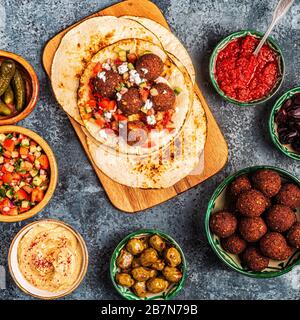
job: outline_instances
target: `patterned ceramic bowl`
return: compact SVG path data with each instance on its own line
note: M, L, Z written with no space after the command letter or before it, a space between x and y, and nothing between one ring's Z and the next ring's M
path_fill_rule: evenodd
M300 188L300 180L285 170L270 166L256 166L243 169L225 179L217 188L210 200L208 206L205 219L205 230L209 243L216 254L227 266L244 275L256 278L270 278L282 275L292 270L296 265L300 265L300 250L295 250L291 257L284 261L278 261L270 260L269 267L260 272L251 271L242 265L240 260L237 255L230 254L223 249L220 243L220 239L211 232L209 225L210 217L212 213L223 209L226 204L226 192L228 187L233 180L239 176L253 173L258 170L263 169L268 169L273 170L279 173L283 181L288 181L297 184ZM300 206L297 210L297 216L299 222L300 220Z
M126 299L131 300L169 300L175 296L183 287L186 277L186 261L183 253L178 243L171 237L165 233L161 231L154 229L141 229L126 236L117 246L112 255L110 265L110 274L112 282L117 291ZM153 235L156 234L163 238L165 241L175 247L179 252L181 254L182 262L179 268L182 272L183 275L181 281L168 287L166 291L158 294L148 294L145 298L141 298L134 294L130 289L120 285L116 282L115 277L119 270L116 261L121 251L130 239L135 238L140 238L149 235Z
M267 41L269 45L274 51L278 53L279 59L280 74L277 82L272 91L266 96L260 99L249 102L243 102L233 99L229 97L222 91L217 82L215 76L215 66L218 54L224 48L228 45L228 43L237 38L243 37L249 35L254 36L258 38L262 38L263 34L259 32L252 30L243 30L241 31L235 32L231 34L219 42L213 51L210 59L209 68L210 77L213 85L216 90L223 98L231 103L241 106L251 106L263 103L270 99L278 90L281 85L283 81L285 70L285 65L283 55L281 50L279 46L273 39L269 37Z
M290 98L295 94L300 92L300 87L296 87L288 91L279 98L275 104L271 112L269 120L269 130L271 138L276 147L282 152L286 155L291 158L299 161L300 159L300 154L296 152L292 149L290 145L283 145L279 140L278 134L277 131L277 125L275 122L275 116L276 114L280 109L285 101Z

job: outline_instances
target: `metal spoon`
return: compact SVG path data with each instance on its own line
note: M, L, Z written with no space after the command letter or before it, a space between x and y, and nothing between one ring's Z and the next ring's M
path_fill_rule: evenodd
M263 37L260 42L256 48L254 52L254 55L257 55L267 39L277 22L284 16L292 5L294 1L295 0L280 0L278 4L277 5L272 18L272 21Z

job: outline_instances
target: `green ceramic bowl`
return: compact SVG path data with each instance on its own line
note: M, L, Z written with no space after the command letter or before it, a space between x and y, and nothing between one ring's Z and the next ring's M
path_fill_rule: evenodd
M165 233L161 231L154 229L141 229L126 236L117 246L112 255L110 263L110 274L112 282L117 291L126 299L131 300L169 300L179 293L179 292L183 287L186 277L186 261L183 253L178 243L171 237ZM181 254L182 262L179 267L182 272L183 276L180 282L169 286L165 292L158 294L152 294L144 298L141 298L136 295L128 288L122 286L116 283L115 278L116 275L119 270L118 266L116 265L116 261L122 249L127 243L131 238L138 238L144 236L151 235L155 234L161 236L168 243L175 247Z
M299 161L300 159L300 154L294 151L293 150L290 145L284 145L280 143L277 131L277 125L275 122L275 116L277 112L282 106L285 101L290 98L295 94L300 92L300 87L296 87L288 91L279 98L275 104L271 112L269 120L269 131L273 142L279 150L289 157Z
M285 170L270 166L255 166L246 168L228 177L218 186L209 202L205 219L205 229L207 238L212 248L217 255L227 266L240 273L247 276L257 278L270 278L282 275L292 270L296 265L300 265L300 250L295 250L292 256L288 259L284 261L278 261L270 260L269 267L260 272L256 272L249 270L242 265L237 255L234 255L227 252L221 247L219 238L211 232L209 225L210 217L212 213L223 209L226 202L226 194L227 188L232 181L239 176L246 174L250 174L260 169L270 169L279 173L283 181L289 181L295 183L300 187L300 180ZM300 221L300 208L297 208L297 213L298 221Z
M259 32L252 30L244 30L236 32L231 34L219 42L215 48L210 58L209 66L209 70L211 81L213 85L216 90L220 95L222 97L226 100L234 104L241 106L251 106L263 103L270 99L278 90L281 85L283 81L285 70L285 65L283 55L281 50L279 46L276 41L269 37L267 42L272 49L278 53L279 58L280 76L276 84L271 92L266 96L260 99L249 102L242 102L231 98L226 95L220 88L215 78L215 66L218 54L222 49L228 45L228 43L237 38L243 37L249 35L254 36L258 38L262 38L263 34Z

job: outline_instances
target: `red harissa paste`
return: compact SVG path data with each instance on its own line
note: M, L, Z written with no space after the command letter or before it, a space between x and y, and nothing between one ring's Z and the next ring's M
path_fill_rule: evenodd
M252 54L259 42L259 39L249 35L247 36L238 38L232 41L223 49L219 53L216 60L215 77L220 88L228 97L243 102L247 102L260 99L267 95L274 88L279 76L279 72L278 55L269 45L265 44L261 49L257 57Z

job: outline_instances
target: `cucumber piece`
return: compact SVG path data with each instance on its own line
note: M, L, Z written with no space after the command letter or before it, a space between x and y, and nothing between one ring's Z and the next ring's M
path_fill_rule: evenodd
M4 94L3 98L4 102L8 105L13 104L14 100L14 93L10 84L9 84Z
M0 101L0 115L4 116L8 116L12 114L12 110L1 100Z
M0 68L0 96L2 96L6 90L10 83L15 73L16 69L16 67L14 61L10 60L4 60L1 65Z
M20 70L16 70L12 80L12 83L15 95L15 104L16 110L20 112L21 111L23 110L25 103L25 84L21 74L19 71Z

